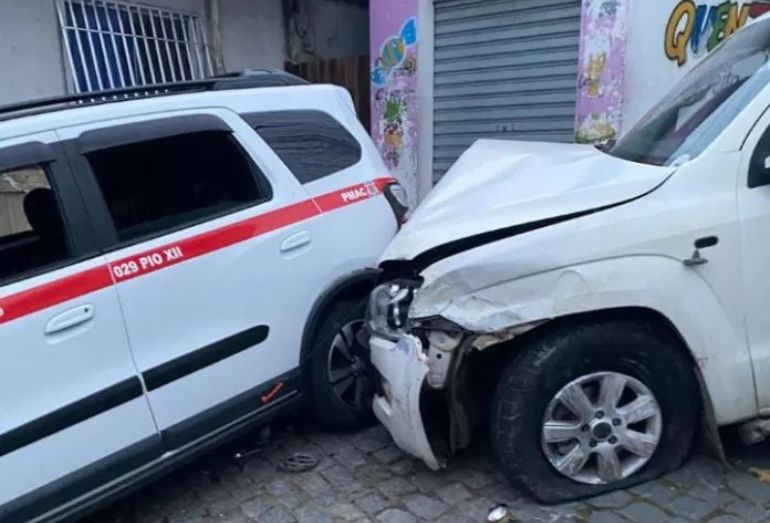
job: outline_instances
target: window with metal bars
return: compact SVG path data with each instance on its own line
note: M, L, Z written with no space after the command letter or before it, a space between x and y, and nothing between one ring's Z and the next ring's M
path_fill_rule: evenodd
M198 15L132 3L102 0L58 0L57 6L63 42L70 67L74 89L78 92L86 92L163 83L198 80L212 75L212 66L208 46Z

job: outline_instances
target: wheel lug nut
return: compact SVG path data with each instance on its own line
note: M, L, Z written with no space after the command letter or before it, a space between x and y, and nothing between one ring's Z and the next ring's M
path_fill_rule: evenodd
M599 411L597 412L596 413L596 418L601 419L604 417L605 413L603 411Z
M597 446L597 441L592 439L589 444L592 448Z
M612 424L615 426L617 426L621 425L621 420L618 418L616 418L612 420Z
M609 438L609 442L612 444L616 444L617 442L617 438L614 436L613 436Z
M581 430L582 432L586 432L588 431L590 427L586 424L585 424L581 426Z

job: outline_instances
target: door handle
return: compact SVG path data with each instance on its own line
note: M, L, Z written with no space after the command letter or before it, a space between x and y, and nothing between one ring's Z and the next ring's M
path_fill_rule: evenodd
M69 310L54 317L45 325L45 335L51 335L63 331L90 321L94 318L94 307L89 304L85 304Z
M307 231L302 231L286 238L282 243L280 249L281 253L287 253L294 251L310 244L312 240L311 234Z

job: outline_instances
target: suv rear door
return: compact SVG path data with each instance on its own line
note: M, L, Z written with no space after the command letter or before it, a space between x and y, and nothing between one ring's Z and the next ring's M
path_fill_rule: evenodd
M78 191L52 131L11 141L0 141L0 479L0 521L28 521L160 455L163 449L130 353L118 298L104 257L98 252Z
M316 206L304 196L298 185L267 178L264 165L254 160L256 144L243 140L242 133L254 134L238 116L223 109L166 113L60 129L58 134L67 141L68 155L89 202L94 208L94 222L116 282L132 348L147 390L151 406L167 449L177 449L230 423L236 425L298 399L295 372L299 347L286 340L286 325L291 323L293 305L282 290L290 278L294 286L313 276L305 270L297 270L297 261L309 253L309 245L298 241L289 260L282 252L284 240L303 232L301 221L317 214Z

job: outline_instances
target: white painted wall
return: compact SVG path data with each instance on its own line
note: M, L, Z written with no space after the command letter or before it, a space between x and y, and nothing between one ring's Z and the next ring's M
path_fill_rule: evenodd
M53 1L4 0L0 2L0 69L2 76L0 83L0 104L15 102L24 99L51 96L64 92L64 76L58 24Z
M287 56L281 0L220 0L220 26L225 68L230 71L252 68L275 68L282 69Z
M59 24L54 0L0 0L0 69L2 76L0 83L0 105L25 100L59 95L68 91L66 80L69 76L69 64L63 54ZM220 19L223 51L226 69L233 70L252 68L283 68L286 52L281 0L221 0ZM144 0L140 3L197 13L205 23L205 0Z

